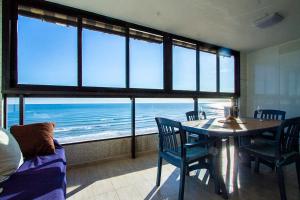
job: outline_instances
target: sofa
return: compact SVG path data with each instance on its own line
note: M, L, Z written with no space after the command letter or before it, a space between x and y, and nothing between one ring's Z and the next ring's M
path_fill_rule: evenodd
M3 190L0 194L0 200L20 200L37 199L41 200L48 199L53 199L58 200L66 198L66 162L65 153L63 147L54 139L55 149L55 154L43 156L37 156L31 159L25 161L16 172L6 181L0 184L0 186Z

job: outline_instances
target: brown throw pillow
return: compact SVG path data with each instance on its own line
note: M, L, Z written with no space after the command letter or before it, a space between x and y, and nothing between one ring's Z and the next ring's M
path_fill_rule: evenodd
M35 156L42 155L47 155L55 153L55 148L53 140L53 133L55 125L54 123L34 123L36 124L20 125L16 125L11 127L10 130L13 135L16 139L19 144L24 157L27 158L31 158Z

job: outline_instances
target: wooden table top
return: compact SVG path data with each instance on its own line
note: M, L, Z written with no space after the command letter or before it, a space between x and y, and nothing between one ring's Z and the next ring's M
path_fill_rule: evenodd
M222 118L213 118L215 119L200 120L183 122L182 125L184 130L198 134L206 134L212 136L226 137L227 136L233 136L250 135L257 134L264 131L273 130L279 127L282 121L276 120L266 120L260 121L259 119L249 118L240 118L233 122L229 123L221 123L226 119Z

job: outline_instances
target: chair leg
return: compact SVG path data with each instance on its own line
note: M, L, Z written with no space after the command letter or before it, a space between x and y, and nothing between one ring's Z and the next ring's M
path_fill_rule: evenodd
M260 161L260 159L259 158L255 158L255 166L254 171L257 173L259 173Z
M189 166L187 166L186 169L186 174L184 175L189 176L190 176Z
M287 199L286 196L285 186L284 179L284 175L283 170L281 166L277 167L276 169L278 181L280 192L281 200L285 200Z
M298 187L300 191L300 159L297 159L296 163L296 167L298 182Z
M215 167L213 162L213 158L211 156L208 161L209 161L209 172L211 176L214 181L215 191L216 194L220 194L220 185L219 180L215 171Z
M180 177L179 192L179 198L177 199L182 200L184 199L184 194L185 178L186 170L186 166L183 162L181 165L180 172Z
M160 185L161 178L162 164L162 157L159 156L158 160L158 164L157 168L158 166L157 175L156 186L159 187Z

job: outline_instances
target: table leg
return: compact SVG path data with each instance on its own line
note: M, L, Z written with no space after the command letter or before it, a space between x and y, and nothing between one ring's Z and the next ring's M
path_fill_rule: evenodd
M228 199L228 191L227 191L223 176L222 175L222 139L218 139L217 141L216 139L216 147L217 151L218 151L216 156L215 157L216 175L217 173L219 183L220 185L221 194L224 199Z
M239 162L239 139L238 137L234 137L234 158L233 175L233 184L234 188L238 189L238 178Z

